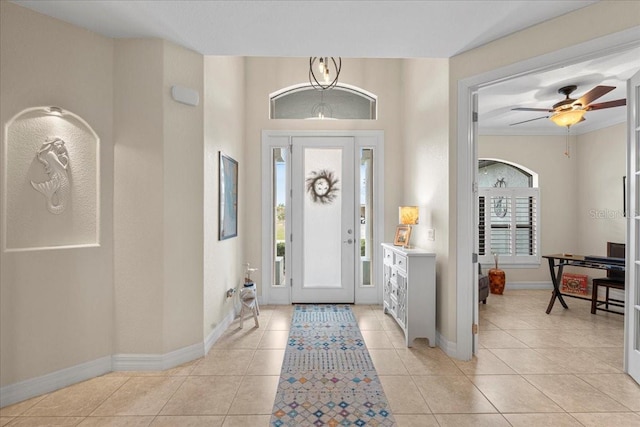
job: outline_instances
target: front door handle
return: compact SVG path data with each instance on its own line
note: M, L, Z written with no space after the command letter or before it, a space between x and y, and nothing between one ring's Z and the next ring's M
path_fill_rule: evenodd
M353 243L353 239L349 238L348 240L342 242L345 243L351 244Z

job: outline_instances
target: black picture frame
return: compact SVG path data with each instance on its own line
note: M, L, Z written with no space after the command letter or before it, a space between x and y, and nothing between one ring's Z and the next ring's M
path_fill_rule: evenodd
M219 240L223 240L236 237L238 233L238 162L229 156L220 151L219 158Z

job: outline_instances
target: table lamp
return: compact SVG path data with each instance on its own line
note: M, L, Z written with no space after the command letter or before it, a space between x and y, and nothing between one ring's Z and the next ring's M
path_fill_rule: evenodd
M419 206L399 206L399 223L410 227L419 223ZM410 247L410 233L404 245L405 249Z

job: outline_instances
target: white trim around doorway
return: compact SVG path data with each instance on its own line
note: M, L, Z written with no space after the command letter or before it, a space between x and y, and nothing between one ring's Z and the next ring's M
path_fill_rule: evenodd
M279 147L288 147L293 137L339 137L353 137L357 148L374 148L374 175L373 190L375 195L373 205L374 215L376 219L373 232L373 259L382 260L381 245L384 235L384 131L380 130L364 131L307 131L263 130L262 135L261 151L262 183L262 208L261 265L261 304L291 304L291 289L289 285L275 287L271 283L271 269L266 267L271 263L270 253L271 249L271 229L273 222L273 213L271 207L272 187L273 179L270 153L272 148ZM373 286L364 286L356 285L355 292L355 304L382 304L382 262L374 262ZM356 271L356 283L360 283L359 267ZM355 219L359 224L359 209Z

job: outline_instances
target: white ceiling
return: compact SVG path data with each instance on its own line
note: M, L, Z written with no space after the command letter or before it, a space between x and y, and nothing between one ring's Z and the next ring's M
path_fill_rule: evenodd
M492 0L424 1L333 1L325 0L303 1L256 1L92 0L13 0L16 4L113 38L140 37L159 37L207 55L303 57L317 54L357 58L447 58L531 26L589 5L596 2L589 0L540 0L518 1ZM509 111L513 106L548 108L563 97L555 92L561 86L572 84L579 85L575 95L581 95L598 84L609 84L619 88L604 97L600 101L624 97L623 82L631 72L640 68L639 55L638 51L506 82L482 90L480 97L480 128L483 133L535 132L552 133L559 129L549 121L544 119L516 127L508 127L509 123L536 117L534 113ZM576 131L595 125L602 120L623 122L625 106L611 109L588 112L585 121L575 126Z
M331 1L325 0L303 1L278 1L134 0L14 0L18 4L110 37L159 37L207 55L260 56L338 56L358 58L402 58L417 57L446 58L536 24L586 6L596 1L566 0L505 1L501 0L416 1Z
M640 70L640 46L629 50L543 72L519 77L479 90L479 129L481 134L538 135L566 134L566 128L558 126L547 118L537 120L512 126L510 124L542 117L549 116L549 113L539 112L511 111L513 107L549 108L566 97L556 91L562 87L575 84L577 88L571 95L571 99L577 99L597 85L614 86L614 90L592 102L593 104L626 98L626 80ZM584 116L585 120L571 127L571 134L581 134L626 121L626 106L589 111Z

